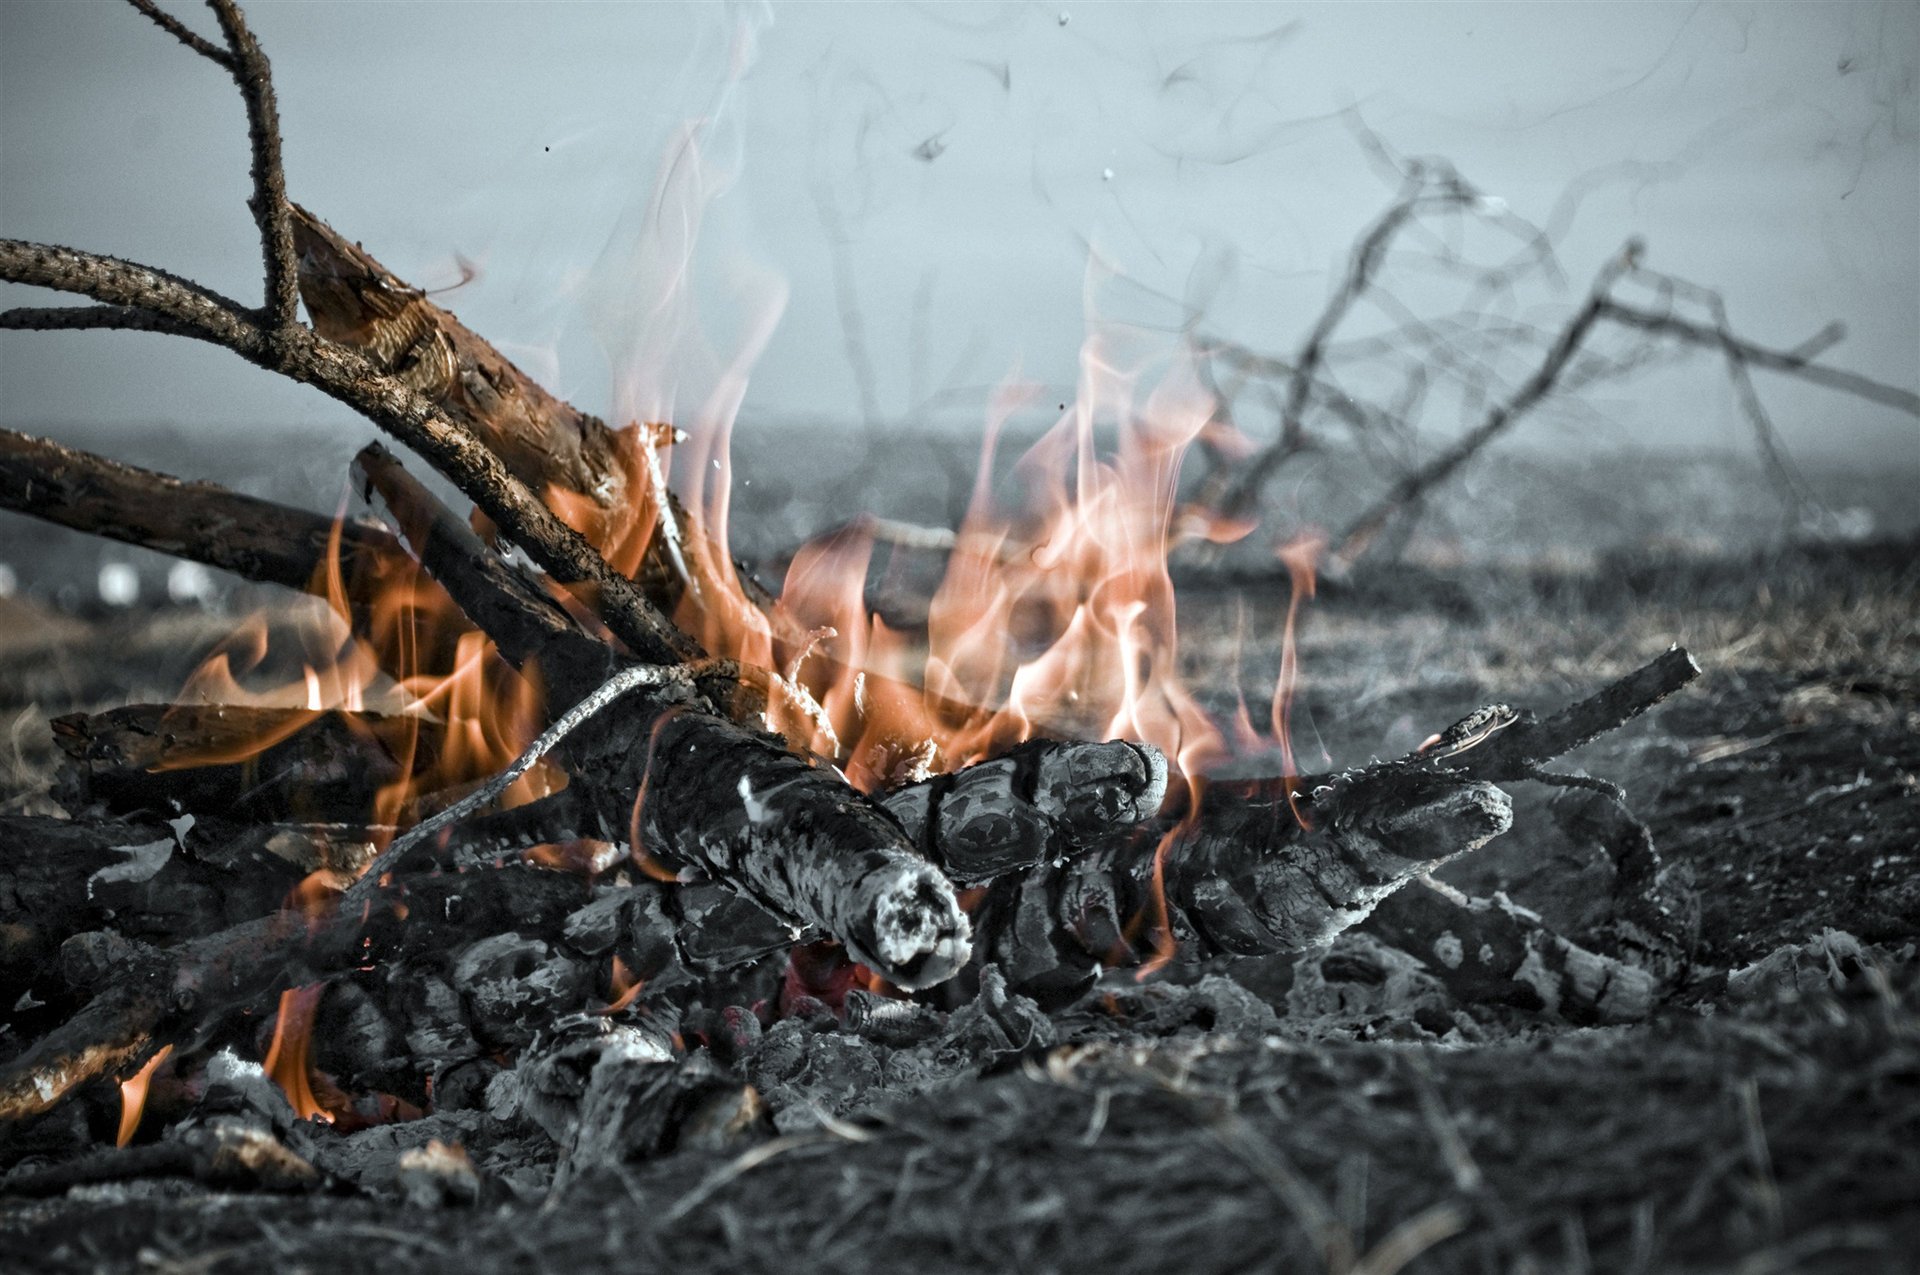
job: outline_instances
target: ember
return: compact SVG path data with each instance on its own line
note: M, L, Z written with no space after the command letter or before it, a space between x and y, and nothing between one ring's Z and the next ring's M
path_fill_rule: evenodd
M270 66L232 0L213 0L219 43L139 0L146 16L234 77L248 110L267 297L253 310L152 269L59 247L0 240L0 279L83 294L98 307L0 313L4 328L125 327L196 336L356 408L474 503L462 514L379 442L353 461L354 507L335 518L0 431L0 506L315 598L296 625L274 606L224 636L167 703L74 704L47 723L58 776L0 813L0 957L10 1008L0 1048L0 1245L36 1247L66 1268L156 1254L242 1269L266 1251L420 1257L446 1267L515 1241L556 1262L643 1251L675 1264L784 1263L781 1234L885 1244L938 1264L1259 1267L1509 1266L1565 1249L1568 1269L1693 1266L1737 1250L1769 1270L1783 1254L1903 1252L1920 1128L1893 1094L1920 1062L1911 1021L1920 877L1899 865L1869 926L1809 901L1765 933L1709 924L1735 907L1698 842L1790 818L1887 849L1912 832L1913 652L1872 629L1902 671L1831 682L1874 708L1823 711L1856 778L1749 816L1714 776L1800 727L1702 729L1740 690L1709 676L1757 641L1699 623L1701 659L1630 614L1599 655L1462 619L1421 640L1478 642L1533 708L1417 685L1371 690L1388 626L1432 607L1444 572L1379 598L1361 560L1390 525L1555 387L1603 320L1718 348L1736 369L1770 365L1920 415L1913 396L1709 329L1647 316L1614 289L1667 280L1620 253L1529 377L1453 447L1409 468L1340 534L1268 524L1259 492L1327 403L1328 340L1402 228L1432 205L1512 223L1452 173L1415 167L1286 376L1278 442L1262 449L1236 431L1219 371L1251 357L1194 339L1173 348L1094 320L1075 397L1015 462L1001 454L1035 391L1012 383L997 393L969 501L952 532L863 515L790 549L777 593L735 557L731 437L749 359L725 365L690 419L610 425L558 398L427 294L285 195ZM1230 571L1209 554L1248 541L1255 640L1217 640ZM1890 598L1913 583L1912 544L1850 567ZM1793 604L1812 617L1852 584L1809 565ZM1752 617L1668 575L1673 607ZM944 1207L986 1211L960 1239L928 1219ZM1848 1151L1863 1112L1887 1116L1887 1141ZM1239 687L1247 654L1267 663L1259 711ZM1323 586L1337 637L1307 649ZM1700 678L1710 698L1641 718Z

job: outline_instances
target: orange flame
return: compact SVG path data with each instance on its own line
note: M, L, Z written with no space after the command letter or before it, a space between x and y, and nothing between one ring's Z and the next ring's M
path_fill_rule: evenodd
M598 1013L607 1016L617 1014L628 1007L644 991L646 980L634 976L618 955L612 958L609 979L609 989L615 998Z
M281 994L273 1037L262 1068L284 1091L298 1118L333 1122L335 1117L315 1096L310 1072L309 1055L315 1013L326 984L318 983L286 990Z
M152 1078L157 1070L173 1051L173 1045L167 1044L162 1046L133 1076L120 1083L121 1113L115 1146L122 1147L128 1146L140 1125Z

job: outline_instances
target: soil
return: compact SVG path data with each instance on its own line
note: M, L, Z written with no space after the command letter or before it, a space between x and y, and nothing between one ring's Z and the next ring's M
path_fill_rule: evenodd
M1060 1020L1056 1040L950 1084L724 1151L683 1148L617 1174L586 1178L545 1205L493 1193L475 1207L430 1209L382 1198L224 1194L167 1182L79 1188L51 1201L0 1197L0 1264L10 1269L235 1272L266 1269L561 1270L581 1268L1116 1271L1911 1271L1920 1247L1920 646L1920 539L1907 536L1842 545L1723 551L1634 549L1562 563L1410 560L1323 584L1302 637L1301 742L1308 767L1397 754L1485 701L1553 707L1683 642L1705 670L1694 687L1563 764L1622 784L1662 854L1661 896L1686 923L1689 964L1681 987L1645 1024L1591 1029L1475 1006L1440 1033L1355 990L1333 1013L1218 996L1216 984L1112 984L1153 1011ZM195 606L74 615L16 598L0 601L0 800L15 813L48 810L48 716L170 695L232 619ZM1180 583L1186 661L1213 701L1264 703L1275 672L1286 577L1230 564L1193 564ZM1547 793L1518 788L1516 830L1447 873L1475 894L1502 890L1578 939L1606 947L1608 867L1555 838Z

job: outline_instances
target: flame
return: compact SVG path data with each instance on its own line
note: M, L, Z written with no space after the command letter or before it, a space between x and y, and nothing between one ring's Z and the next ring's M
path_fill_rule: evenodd
M317 983L284 991L281 995L273 1036L263 1067L266 1072L284 1091L298 1118L334 1122L335 1114L320 1103L313 1090L309 1056L315 1014L326 983Z
M1013 468L1012 477L1028 498L1013 510L1001 508L993 479L1000 434L1033 392L1015 384L1001 392L990 415L975 489L929 611L924 642L917 644L866 610L863 586L874 549L872 523L857 522L808 545L794 556L779 608L808 645L786 652L798 679L818 699L846 749L838 759L853 782L869 790L980 760L1043 731L1083 737L1132 739L1157 745L1188 775L1230 754L1225 734L1187 690L1179 677L1176 602L1167 562L1175 535L1178 477L1185 452L1215 418L1190 364L1176 360L1149 394L1138 393L1147 361L1111 334L1095 333L1083 351L1079 397ZM1178 515L1182 533L1227 537L1242 530Z
M606 1016L615 1015L628 1007L644 990L647 980L634 976L618 955L612 958L609 979L609 989L613 995L613 1000L597 1013Z
M1277 554L1289 572L1290 592L1283 633L1282 659L1272 704L1273 736L1281 752L1283 784L1291 812L1302 829L1311 830L1312 824L1299 806L1297 780L1299 775L1292 742L1291 713L1298 680L1296 624L1301 602L1314 596L1316 585L1316 566L1327 544L1324 536L1312 533L1296 537L1279 547Z
M115 1145L124 1148L131 1142L140 1124L153 1075L174 1050L172 1044L162 1046L133 1076L120 1083L121 1113Z

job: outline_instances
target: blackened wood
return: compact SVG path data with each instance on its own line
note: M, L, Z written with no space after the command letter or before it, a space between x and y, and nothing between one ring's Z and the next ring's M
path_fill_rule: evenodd
M1291 797L1283 782L1210 787L1200 794L1197 814L1131 829L1077 856L996 881L975 918L981 957L999 963L1013 988L1046 1004L1063 1004L1091 984L1099 966L1179 949L1183 956L1293 953L1319 946L1364 919L1379 902L1422 873L1499 835L1511 821L1506 795L1489 784L1389 764L1321 784L1309 797Z
M1485 743L1453 755L1433 757L1431 765L1496 783L1532 779L1544 764L1587 743L1637 717L1698 677L1701 670L1688 651L1676 645L1654 660L1579 701L1539 720L1526 715L1488 738Z
M1361 921L1408 882L1506 830L1511 804L1493 782L1542 778L1545 763L1628 721L1698 676L1698 666L1678 647L1543 720L1498 706L1468 716L1422 753L1335 776L1219 784L1200 789L1197 815L1176 811L1133 830L1087 840L1079 854L998 880L975 918L980 957L1001 963L1014 987L1043 1000L1066 1000L1091 983L1097 965L1168 950L1168 934L1190 955L1288 953L1315 947ZM1510 935L1502 954L1519 953L1499 974L1506 980L1528 950L1550 950L1589 982L1590 952L1562 953L1536 924L1526 937ZM1638 997L1642 979L1625 974L1611 994L1620 1002ZM1486 928L1521 925L1504 915L1482 918ZM1574 989L1562 998L1575 1005L1582 993Z
M56 971L51 959L67 937L106 927L131 941L164 944L198 937L275 909L304 874L295 866L268 854L251 861L238 854L222 865L206 863L177 848L174 830L163 824L60 820L40 817L0 816L0 980L9 986L40 986Z
M423 776L438 763L444 734L438 723L420 717L241 706L135 704L97 714L72 714L51 722L56 742L69 759L66 776L72 800L84 805L97 804L116 813L203 813L270 822L368 821L377 793L393 784Z
M314 1166L279 1142L271 1133L235 1119L220 1118L189 1127L161 1142L104 1151L56 1166L13 1173L0 1180L0 1193L31 1197L57 1195L79 1185L129 1181L157 1177L188 1177L219 1188L274 1191L304 1191L318 1188L322 1181Z
M1382 901L1367 921L1365 929L1415 957L1461 1002L1505 1005L1536 1013L1553 1014L1577 1024L1617 1023L1643 1020L1652 1010L1661 988L1653 973L1580 946L1546 928L1538 917L1502 898L1472 900L1447 890L1415 885Z
M142 948L104 991L73 1016L0 1068L0 1123L44 1113L87 1082L128 1076L161 1045L185 1039L224 1013L246 1007L260 1008L281 990L370 962L398 961L423 952L441 952L460 939L520 930L555 933L586 900L586 885L575 878L516 864L499 869L409 878L343 896L334 911L313 916L285 909L167 949Z
M893 790L879 799L904 825L925 854L959 882L981 880L1064 857L1093 840L1135 825L1156 813L1166 796L1168 772L1165 757L1152 747L1121 741L1102 743L1044 740L1026 742L997 758Z
M549 716L555 716L602 684L621 664L615 649L585 633L560 604L474 535L467 525L413 479L389 450L374 443L358 453L352 466L364 498L380 503L428 574L445 587L469 619L492 639L505 658L517 667L536 669L547 691Z

